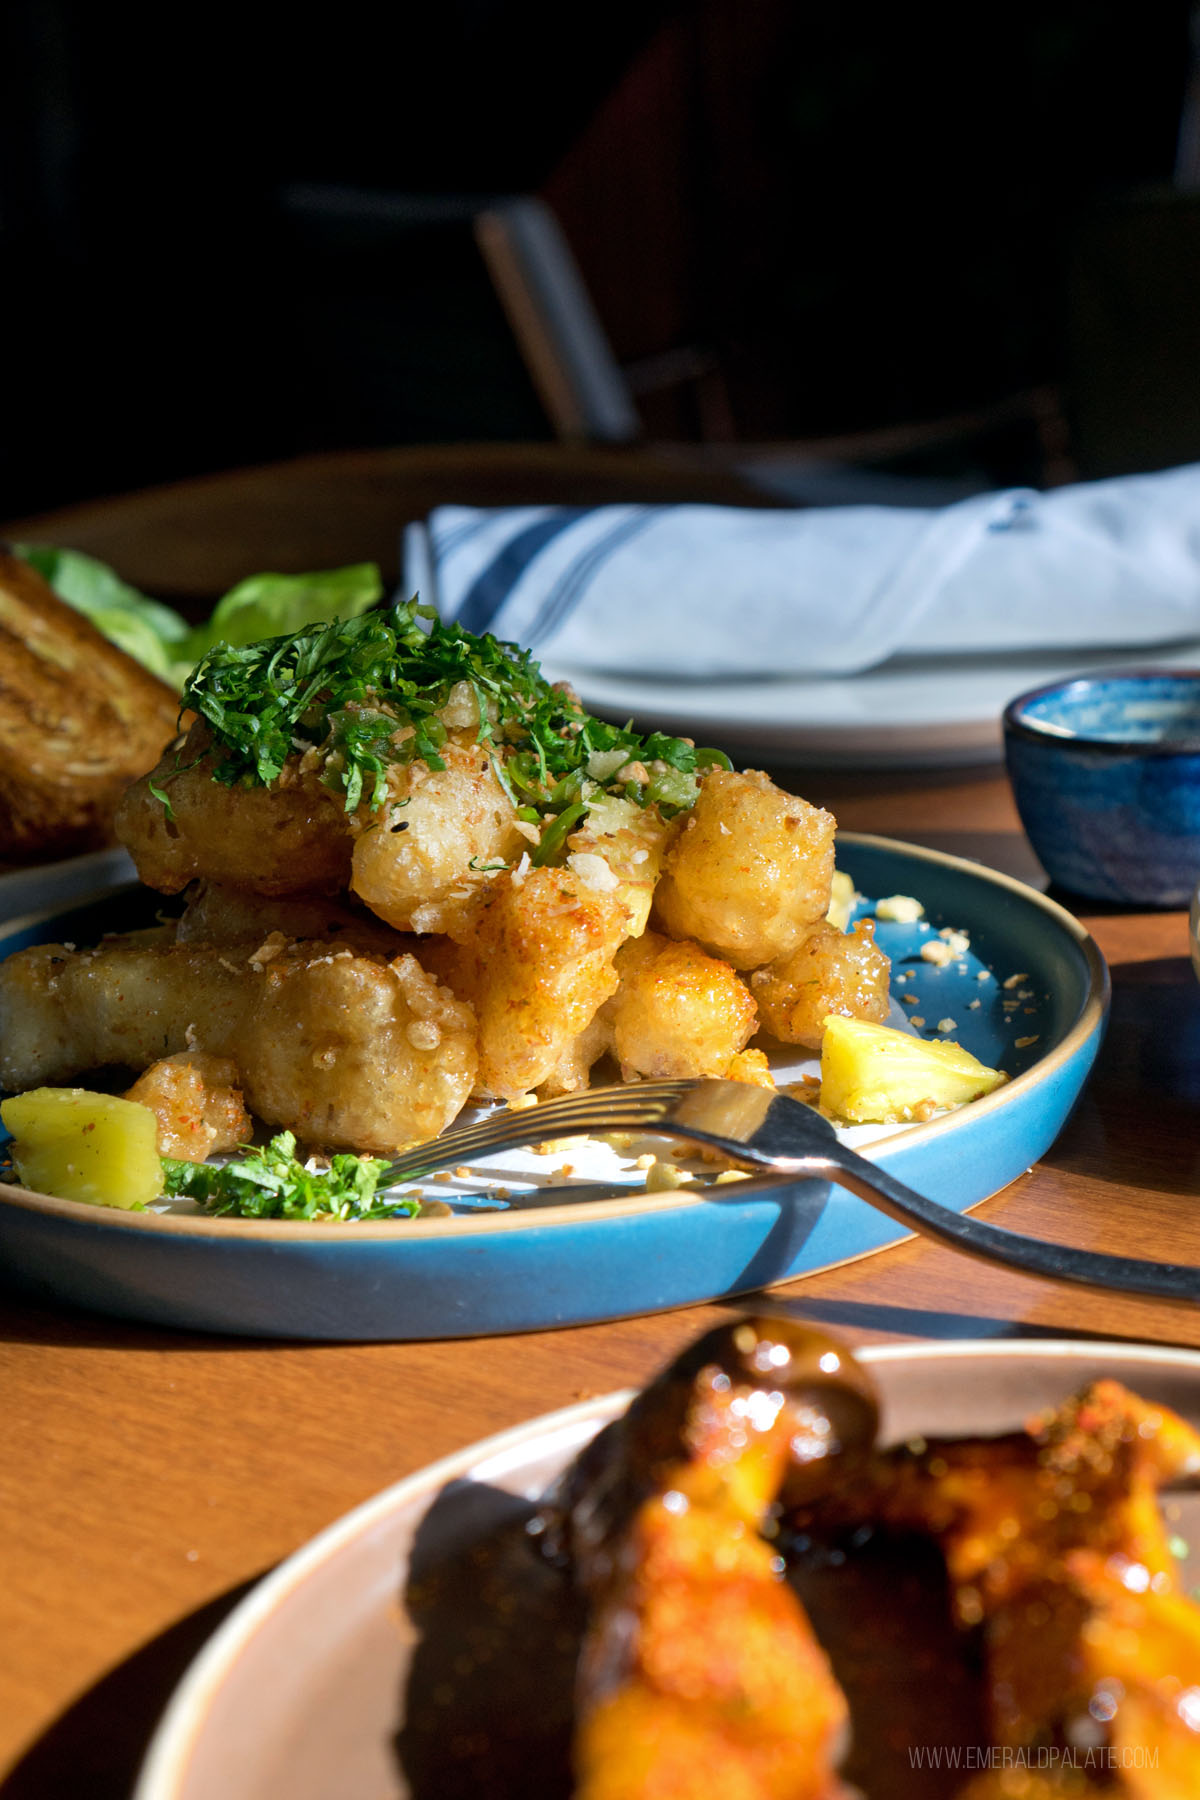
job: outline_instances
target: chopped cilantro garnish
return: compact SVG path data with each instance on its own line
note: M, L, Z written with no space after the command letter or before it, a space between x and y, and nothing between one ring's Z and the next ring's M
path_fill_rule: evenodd
M584 801L576 801L564 807L544 831L538 844L531 857L534 866L544 866L555 862L565 847L567 838L584 816L586 809Z
M163 1157L165 1194L192 1198L212 1214L255 1218L373 1220L415 1216L421 1206L417 1198L381 1199L376 1196L380 1178L389 1165L383 1160L349 1154L334 1154L327 1169L311 1169L295 1157L296 1140L289 1131L274 1136L265 1147L224 1165L199 1164Z
M365 802L373 810L383 804L388 764L419 760L439 769L447 729L440 715L456 685L467 683L479 708L477 740L488 747L499 779L523 818L545 819L581 814L589 792L618 791L643 806L656 804L667 817L695 803L698 772L727 758L658 732L646 737L592 717L569 691L548 683L531 654L510 643L444 623L415 601L239 647L220 643L206 654L185 686L181 703L206 719L221 753L213 776L226 786L268 784L278 778L291 754L315 752L327 783L342 793L347 812ZM639 764L638 780L621 781L621 770Z

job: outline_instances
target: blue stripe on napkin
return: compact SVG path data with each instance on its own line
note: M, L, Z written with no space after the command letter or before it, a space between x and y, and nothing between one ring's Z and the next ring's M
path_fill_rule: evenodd
M505 545L493 562L482 571L465 595L456 615L458 623L468 630L479 634L487 630L529 564L547 544L592 509L584 507L561 507L521 531Z
M437 558L442 560L487 529L491 518L487 511L479 511L457 524L438 533L435 543Z
M594 543L566 569L551 589L526 634L530 644L539 643L563 623L586 593L589 580L596 569L613 551L645 529L664 509L660 506L638 506L631 516L620 521Z

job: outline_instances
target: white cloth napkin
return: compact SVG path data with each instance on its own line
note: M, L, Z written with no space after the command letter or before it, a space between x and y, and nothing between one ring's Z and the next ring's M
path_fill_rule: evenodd
M848 674L877 666L893 656L1144 647L1200 638L1200 464L1050 490L1003 490L933 510L858 504L793 511L683 505L527 506L489 509L442 506L405 535L405 593L435 604L443 619L520 643L559 666L584 671L695 678Z

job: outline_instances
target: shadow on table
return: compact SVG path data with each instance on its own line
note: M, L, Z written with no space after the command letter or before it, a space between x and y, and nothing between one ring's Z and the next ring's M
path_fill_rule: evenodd
M173 1352L243 1352L257 1344L268 1351L292 1348L302 1344L306 1350L338 1349L338 1342L281 1338L261 1339L172 1329L117 1318L75 1306L56 1296L50 1288L18 1277L0 1269L0 1342L93 1349L163 1350Z
M238 1586L184 1618L136 1652L79 1697L29 1749L0 1784L0 1800L58 1800L62 1796L86 1796L86 1800L128 1800L151 1737L176 1685L215 1630L256 1584L257 1578Z
M914 1307L848 1299L808 1298L801 1293L784 1295L774 1291L763 1296L763 1311L772 1315L860 1331L876 1331L911 1338L941 1341L1039 1337L1062 1338L1062 1326L1041 1326L977 1314L935 1311ZM736 1310L744 1310L745 1301L732 1303Z
M1046 1165L1110 1181L1136 1167L1140 1187L1159 1194L1195 1196L1200 1168L1200 989L1186 956L1111 963L1112 1002L1106 1035L1089 1082L1058 1140L1042 1159Z
M763 1295L759 1312L854 1331L887 1333L904 1339L949 1342L968 1340L1059 1340L1066 1338L1127 1346L1131 1339L1127 1331L1104 1332L1064 1323L1041 1324L983 1315L937 1311L865 1301L792 1297L773 1292ZM1191 1339L1181 1334L1177 1339L1166 1333L1156 1333L1152 1342L1162 1347L1195 1348ZM745 1310L748 1303L746 1297L728 1304L737 1311Z

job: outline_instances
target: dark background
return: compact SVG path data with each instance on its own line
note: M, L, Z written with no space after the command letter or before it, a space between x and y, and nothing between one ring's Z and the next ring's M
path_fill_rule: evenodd
M953 4L810 4L808 0L610 0L602 7L466 0L382 9L347 0L313 14L216 0L201 8L11 0L0 11L0 216L5 326L0 518L200 472L340 446L550 435L469 236L477 196L538 193L562 223L651 438L743 445L833 440L831 459L988 481L1068 479L1200 459L1200 150L1189 142L1189 0L1015 0L1002 10ZM386 197L386 226L356 235L329 217L320 197L333 189Z

